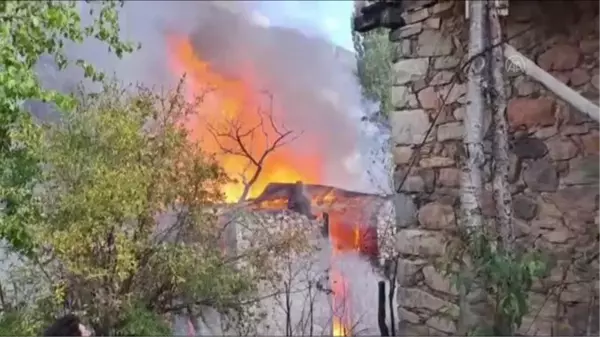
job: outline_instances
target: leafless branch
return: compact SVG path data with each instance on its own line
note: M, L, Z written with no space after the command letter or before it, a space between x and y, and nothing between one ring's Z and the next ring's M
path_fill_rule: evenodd
M238 202L244 201L248 196L250 190L261 174L266 160L273 152L299 138L303 132L296 132L289 130L283 125L277 125L273 112L273 98L272 94L265 92L269 99L269 106L266 112L259 108L256 112L260 121L248 128L244 126L240 119L236 119L226 120L219 125L207 123L207 130L210 134L217 145L222 154L241 157L247 160L247 164L241 173L242 183L244 187L242 194L239 198ZM265 148L260 152L254 151L255 139L258 132L261 132L266 142ZM255 167L253 172L249 177L246 173L250 166ZM271 139L274 133L275 138Z

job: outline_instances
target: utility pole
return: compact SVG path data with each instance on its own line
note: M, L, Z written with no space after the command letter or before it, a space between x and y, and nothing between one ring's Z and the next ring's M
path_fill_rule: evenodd
M468 103L464 120L465 130L464 142L466 162L462 169L460 198L461 206L461 228L469 240L483 231L483 219L480 202L482 194L483 184L482 174L485 161L483 147L483 116L485 105L484 79L487 67L484 52L486 46L485 31L485 23L487 19L487 1L468 1L469 23L469 32L468 59L473 61L469 66L467 89L467 97ZM460 261L461 273L472 280L468 289L462 281L459 291L459 320L456 334L464 336L468 335L478 328L485 320L487 301L485 290L480 282L474 278L472 267L469 262Z

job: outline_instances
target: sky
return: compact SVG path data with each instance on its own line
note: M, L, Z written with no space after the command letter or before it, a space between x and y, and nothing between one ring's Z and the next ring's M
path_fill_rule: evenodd
M267 18L269 25L295 28L309 34L314 34L323 36L335 44L351 51L353 50L350 19L353 9L353 1L261 1L259 5L259 14Z

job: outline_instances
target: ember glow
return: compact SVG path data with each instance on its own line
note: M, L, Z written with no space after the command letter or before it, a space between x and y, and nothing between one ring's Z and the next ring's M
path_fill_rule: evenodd
M173 35L168 37L169 45L169 65L172 72L178 77L186 75L186 93L190 100L197 96L206 95L196 114L189 117L185 124L193 138L200 141L204 149L210 153L217 153L220 163L231 178L238 180L225 186L224 190L227 202L237 202L245 189L241 175L248 181L257 169L245 156L223 153L222 147L240 149L235 140L225 137L213 137L208 128L209 124L217 133L226 133L228 125L233 121L242 127L242 131L247 131L261 122L261 116L258 111L272 111L276 122L280 122L285 115L285 111L277 105L277 97L272 101L256 86L258 74L253 73L251 65L240 64L237 78L230 78L219 73L197 55L190 40L185 37ZM294 182L299 180L309 183L319 183L322 179L323 160L318 153L311 155L299 154L293 150L293 146L288 145L279 148L268 155L258 179L252 186L247 198L253 198L260 194L270 182ZM266 127L255 132L253 137L246 138L245 146L254 157L260 157L277 136L272 128ZM296 142L305 142L304 138L298 138Z

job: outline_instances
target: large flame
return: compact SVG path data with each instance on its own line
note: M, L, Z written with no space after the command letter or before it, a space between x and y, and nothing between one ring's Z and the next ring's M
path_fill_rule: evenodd
M256 170L246 157L224 153L223 147L239 149L239 145L226 137L219 137L217 141L208 131L208 125L223 133L227 132L227 121L236 120L246 131L259 123L261 116L258 111L267 109L278 119L283 111L277 105L277 97L272 101L266 102L266 97L257 86L251 65L239 65L238 78L233 79L219 73L207 62L198 57L189 38L173 35L168 37L169 45L169 65L176 76L186 75L187 94L191 99L195 96L205 94L210 87L210 92L199 107L197 114L189 117L186 124L193 138L199 140L206 151L217 154L221 165L230 177L237 180L223 187L227 202L237 202L244 191L243 179L248 181ZM252 186L247 197L253 198L259 195L270 182L294 182L300 180L309 183L319 183L322 177L323 162L319 155L300 155L287 145L269 154L256 181ZM245 138L245 145L254 156L259 157L277 136L275 130L267 126L255 132L253 137Z
M219 132L228 132L225 122L235 120L245 127L250 127L260 122L260 115L256 112L265 105L264 98L256 86L256 78L248 65L239 65L238 77L234 79L217 72L210 64L199 57L188 38L174 35L168 37L169 45L169 65L177 77L186 74L187 95L191 101L195 96L206 94L206 89L211 88L210 94L206 95L197 112L186 120L185 124L193 138L200 141L205 151L217 154L221 164L230 177L241 180L225 185L224 190L227 202L237 202L245 189L240 174L248 181L257 168L248 165L248 158L223 153L223 147L236 148L234 141L225 137L215 140L206 126L210 125ZM270 182L292 183L299 180L308 183L318 183L322 181L323 159L318 153L312 156L299 154L290 147L282 147L271 153L265 162L258 179L252 186L247 198L257 197ZM333 247L333 259L345 252L362 250L364 230L356 225L349 226L342 216L332 212L330 216L330 236ZM331 274L334 307L333 336L348 336L351 331L347 283L339 269L332 268ZM256 155L261 155L276 135L274 130L266 128L265 133L258 131L246 146ZM329 206L336 201L333 192L313 198L313 206ZM287 201L282 199L263 203L261 207L283 208ZM283 110L275 102L272 113L280 117ZM313 145L316 139L300 139L302 143Z

